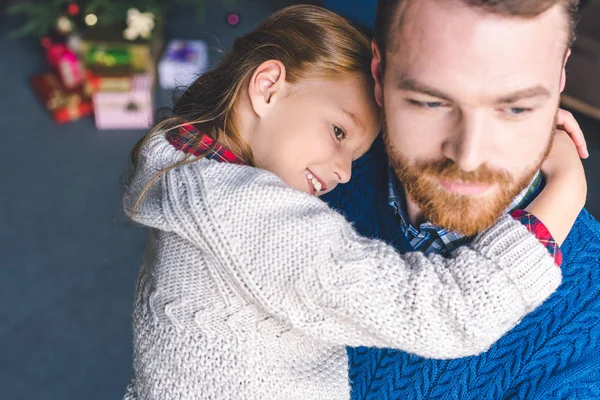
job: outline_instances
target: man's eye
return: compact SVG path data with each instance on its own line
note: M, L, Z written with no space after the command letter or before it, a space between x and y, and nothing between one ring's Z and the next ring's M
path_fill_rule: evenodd
M443 103L438 101L434 102L423 102L412 99L409 99L409 102L415 106L427 109L431 109L438 108L444 106L444 104Z
M346 138L346 133L339 127L334 125L333 128L333 132L337 140L342 140Z
M522 116L528 113L533 110L530 108L516 107L512 107L505 110L509 115L518 117L521 116Z

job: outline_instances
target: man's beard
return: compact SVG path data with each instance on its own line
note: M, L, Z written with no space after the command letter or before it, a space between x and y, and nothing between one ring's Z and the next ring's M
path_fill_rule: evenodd
M482 231L494 223L508 207L513 199L528 186L550 151L554 134L550 134L550 139L544 151L521 176L517 177L502 169L494 169L484 164L474 171L470 172L463 171L450 159L410 161L392 146L386 131L387 127L383 118L382 125L383 135L389 160L398 178L404 186L407 195L421 210L429 221L438 226L451 231L456 231L468 236L472 236ZM472 184L493 186L494 193L476 197L458 194L447 191L440 185L440 181L460 182Z

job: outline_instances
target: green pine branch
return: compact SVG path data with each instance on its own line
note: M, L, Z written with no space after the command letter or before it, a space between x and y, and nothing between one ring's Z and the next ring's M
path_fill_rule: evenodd
M7 8L7 14L11 15L24 14L27 20L23 26L12 32L13 37L18 37L30 35L41 37L45 35L55 27L57 20L61 14L61 12L70 0L55 0L50 2L34 3L21 3L12 5Z
M142 12L150 12L156 15L164 15L168 6L168 2L156 0L133 0L116 2L109 0L91 0L86 3L85 8L85 14L92 13L98 17L98 24L104 26L110 26L122 23L127 19L127 11L131 8L136 8Z
M172 8L177 5L187 5L196 7L197 17L200 22L204 20L208 2L213 0L120 0L44 0L27 3L19 3L8 7L6 12L11 15L23 15L26 21L23 25L12 33L14 37L29 36L43 37L53 30L59 17L65 15L65 11L69 3L76 3L81 7L80 16L76 19L81 21L86 14L93 13L98 17L98 26L111 26L123 24L127 18L127 9L136 8L143 12L151 12L158 17L163 16ZM234 5L237 0L218 0L228 6Z

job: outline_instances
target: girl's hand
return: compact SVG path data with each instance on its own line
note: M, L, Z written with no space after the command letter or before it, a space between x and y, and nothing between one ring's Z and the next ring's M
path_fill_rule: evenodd
M581 158L585 159L589 157L586 141L583 133L578 123L575 119L573 115L569 112L563 109L559 109L556 116L556 125L557 129L565 131L571 138L574 143Z
M568 180L573 180L573 186L570 188L578 188L585 185L586 181L583 166L580 159L581 153L580 148L576 148L577 144L573 139L573 135L561 130L557 130L552 143L552 147L548 156L542 164L541 170L546 179L548 184L555 182L561 184Z
M546 179L546 185L542 191L537 197L526 209L544 223L559 246L566 238L582 208L585 204L587 193L587 184L582 163L579 158L578 151L571 136L565 132L558 130L554 138L551 151L541 167L542 173Z

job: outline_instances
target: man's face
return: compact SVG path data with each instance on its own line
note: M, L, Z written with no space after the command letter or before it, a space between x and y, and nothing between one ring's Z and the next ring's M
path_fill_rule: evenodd
M405 186L409 199L419 207L430 221L445 228L473 235L494 222L511 201L529 182L539 167L550 145L559 96L564 86L564 69L567 34L567 16L559 5L534 18L506 17L483 12L456 0L419 0L410 2L405 11L402 27L393 29L388 44L385 74L381 75L381 57L375 44L372 69L376 82L375 95L384 112L384 131L388 153L399 177Z

